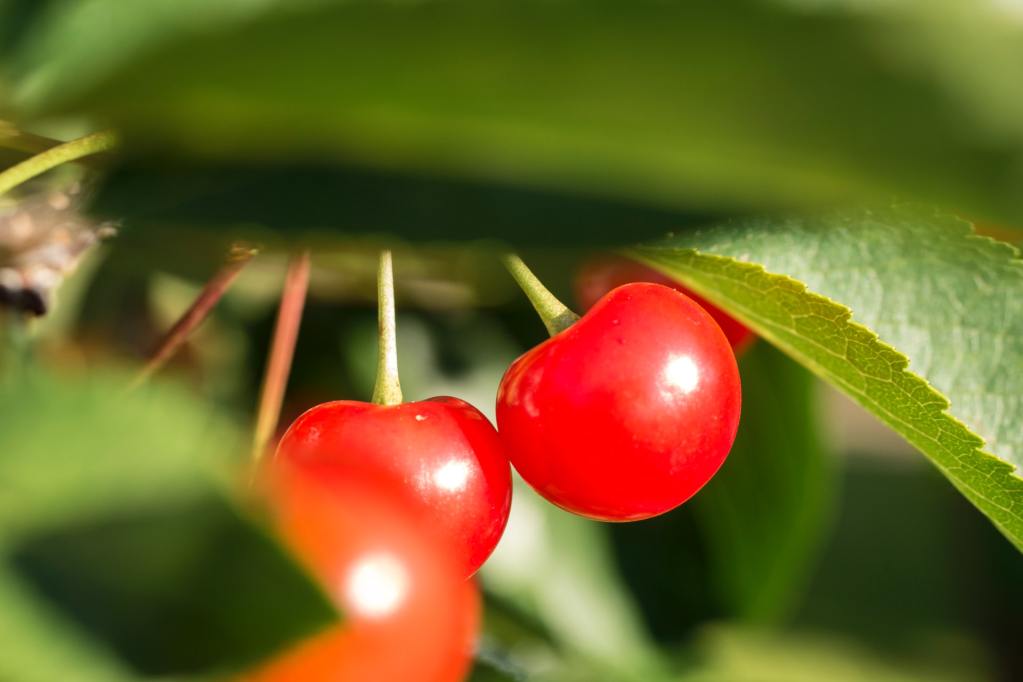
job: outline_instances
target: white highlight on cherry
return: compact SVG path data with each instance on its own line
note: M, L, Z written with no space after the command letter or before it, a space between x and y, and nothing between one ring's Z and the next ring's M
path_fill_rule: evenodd
M663 392L669 397L680 394L685 395L696 389L700 381L700 374L697 366L690 356L686 355L672 357L666 365L663 372L662 381L664 388Z
M409 576L406 567L397 557L385 552L364 555L351 569L344 580L345 600L353 610L369 618L382 618L396 611L403 604L409 589Z
M435 486L449 492L458 492L465 488L469 477L470 471L468 463L464 461L452 459L436 469L432 475L432 479Z

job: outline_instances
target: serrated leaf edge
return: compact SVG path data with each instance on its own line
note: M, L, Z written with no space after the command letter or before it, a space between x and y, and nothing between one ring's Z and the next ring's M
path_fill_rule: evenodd
M992 498L955 474L955 469L940 461L909 436L908 431L944 451L950 460L961 460L962 456L943 445L937 438L902 419L841 377L831 372L784 340L776 331L797 333L767 318L757 317L753 308L721 295L719 290L705 285L697 278L685 272L685 265L664 262L665 255L686 256L740 268L751 274L762 276L787 288L813 303L831 306L839 314L835 321L869 340L879 355L891 356L895 362L890 369L905 376L906 380L926 390L940 408L935 414L967 436L974 446L971 453L991 468L987 471L976 464L962 464L991 479L998 475L1005 476L1007 494L1019 494L1017 506L1023 507L1023 479L1012 464L985 450L985 440L950 412L951 401L923 377L910 370L909 358L881 339L876 332L856 320L850 307L812 290L803 282L787 275L770 272L759 264L707 253L691 248L642 246L629 249L627 255L679 280L716 305L720 305L782 351L823 379L836 385L887 424L923 453L952 483L992 520L999 529L1019 550L1023 552L1023 509L1017 510ZM1018 521L1020 533L1004 526L1001 519L989 513L987 507L991 507ZM1010 245L973 233L968 237L991 242L997 247L1006 247L1018 257L1018 251ZM741 282L710 272L693 270L706 279L724 279L734 286ZM929 412L935 408L896 385L909 398ZM836 355L832 349L807 336L799 336L826 353Z

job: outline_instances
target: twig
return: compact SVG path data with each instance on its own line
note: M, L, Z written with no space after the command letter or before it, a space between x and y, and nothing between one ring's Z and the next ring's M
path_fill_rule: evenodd
M19 130L11 122L4 120L0 120L0 147L27 154L38 154L61 144L60 141Z
M290 261L286 276L260 397L252 447L252 460L258 463L266 451L278 424L285 390L289 376L308 286L310 259L308 251L304 251Z
M208 316L215 305L226 292L237 276L256 253L256 249L236 246L231 249L226 263L205 286L192 304L167 332L157 345L146 364L132 381L129 390L133 390L142 384L168 361L188 339L192 333Z
M105 131L88 135L59 145L46 150L0 172L0 195L45 172L64 163L77 160L83 157L109 150L116 146L118 140L116 134L111 131Z

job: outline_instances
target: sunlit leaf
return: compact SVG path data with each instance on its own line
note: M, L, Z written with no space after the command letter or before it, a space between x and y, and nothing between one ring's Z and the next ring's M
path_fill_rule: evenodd
M738 221L636 250L636 255L687 284L746 323L760 335L857 400L924 453L1018 547L1023 549L1023 481L1015 470L1023 461L1023 433L1017 428L1023 408L1023 374L1010 370L1023 364L1023 264L1014 248L973 234L967 223L912 206L892 209L829 214L816 217Z

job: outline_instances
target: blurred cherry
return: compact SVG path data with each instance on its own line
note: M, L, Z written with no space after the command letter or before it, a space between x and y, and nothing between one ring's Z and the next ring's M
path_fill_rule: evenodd
M266 486L274 523L286 543L317 579L342 611L343 622L301 643L243 677L241 682L458 682L468 673L479 615L479 594L473 582L463 579L461 568L445 538L425 524L418 506L387 476L348 472L306 463L299 467L285 461L269 466Z

